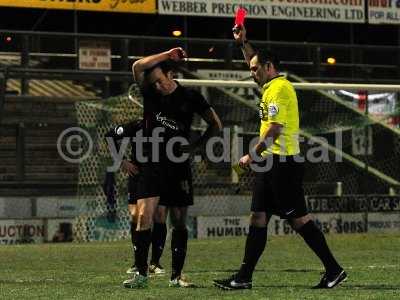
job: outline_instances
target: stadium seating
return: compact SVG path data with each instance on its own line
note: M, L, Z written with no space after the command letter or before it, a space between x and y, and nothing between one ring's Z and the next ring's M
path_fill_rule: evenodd
M73 102L69 101L60 102L60 100L32 97L7 96L5 104L1 129L0 157L2 161L1 174L1 196L33 195L37 196L75 194L76 188L78 166L65 162L59 155L57 151L57 138L63 130L76 124Z

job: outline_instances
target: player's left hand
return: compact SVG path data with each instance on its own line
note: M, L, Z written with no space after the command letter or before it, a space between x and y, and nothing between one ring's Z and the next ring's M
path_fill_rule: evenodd
M239 162L239 166L243 168L246 168L251 164L252 160L249 154L246 155L241 158L240 158Z

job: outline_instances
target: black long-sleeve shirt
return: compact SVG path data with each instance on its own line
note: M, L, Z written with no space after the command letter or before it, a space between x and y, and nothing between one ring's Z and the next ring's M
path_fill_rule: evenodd
M131 155L131 160L136 162L135 148L136 150L135 143L133 139L133 138L137 136L138 131L142 130L143 128L143 120L139 119L141 120L136 120L129 123L124 124L120 125L117 126L108 132L106 133L105 137L112 138L117 151L119 152L121 140L128 137L132 148Z

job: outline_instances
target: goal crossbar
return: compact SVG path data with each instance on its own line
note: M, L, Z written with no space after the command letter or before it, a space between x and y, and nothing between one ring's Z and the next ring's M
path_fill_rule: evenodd
M400 85L382 84L366 84L324 83L292 83L295 89L304 90L338 90L338 89L358 91L362 90L369 91L392 92L400 92ZM181 84L185 86L193 86L203 87L240 88L257 88L258 86L255 82L247 81L238 81L216 80L194 79L178 79L177 81Z

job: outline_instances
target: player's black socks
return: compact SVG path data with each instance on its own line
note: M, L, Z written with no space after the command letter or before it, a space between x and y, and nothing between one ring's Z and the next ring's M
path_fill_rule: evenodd
M238 275L239 277L244 279L251 280L254 269L257 263L265 248L267 240L267 227L263 227L249 226L249 233L246 240L245 251L244 258L240 269Z
M172 262L172 269L171 280L172 280L181 275L186 255L188 237L188 233L187 229L173 229L172 234L171 240Z
M138 268L139 274L144 275L142 276L147 276L147 270L148 266L147 261L150 243L151 243L151 231L150 229L148 230L140 231L136 231L135 236L135 259L136 267Z
M167 227L165 223L154 223L152 233L152 252L151 263L154 264L159 264L160 259L162 255L165 244L167 233Z
M307 244L320 259L322 262L327 272L330 272L335 273L342 269L333 256L328 246L325 238L323 234L311 219L297 231L303 238Z
M135 261L135 235L137 224L137 223L131 221L131 226L130 230L131 236L131 241L133 249L133 260ZM135 262L134 263L135 266Z

